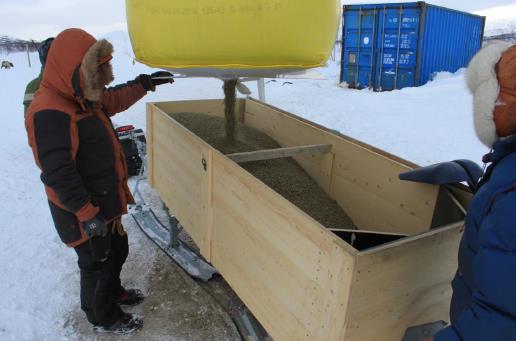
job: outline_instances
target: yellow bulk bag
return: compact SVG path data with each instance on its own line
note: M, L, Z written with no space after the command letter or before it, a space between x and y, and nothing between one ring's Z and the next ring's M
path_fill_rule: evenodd
M188 74L213 75L223 70L238 70L239 75L249 74L253 70L295 71L324 65L328 58L334 43L339 22L340 0L132 0L126 0L127 20L132 45L137 60L150 66L183 71Z

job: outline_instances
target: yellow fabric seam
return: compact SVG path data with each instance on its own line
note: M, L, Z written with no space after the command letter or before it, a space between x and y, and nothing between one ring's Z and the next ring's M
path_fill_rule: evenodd
M320 63L308 65L298 65L288 64L268 65L264 66L260 65L233 64L223 64L191 65L179 65L157 64L145 61L138 58L134 58L139 62L147 65L151 67L159 68L176 69L184 69L193 68L200 69L204 68L227 69L246 69L250 70L269 69L273 70L278 69L307 69L324 66L327 63Z

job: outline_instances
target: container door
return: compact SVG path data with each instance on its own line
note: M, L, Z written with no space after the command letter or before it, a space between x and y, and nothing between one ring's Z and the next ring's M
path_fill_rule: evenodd
M378 27L377 48L377 69L375 73L375 90L382 91L411 87L416 85L417 57L418 48L421 8L405 8L402 6L380 8L377 20Z
M348 83L349 87L361 89L367 87L373 87L374 73L375 69L374 66L376 58L375 53L375 33L377 22L377 9L370 9L366 10L360 9L345 9L343 29L342 81Z

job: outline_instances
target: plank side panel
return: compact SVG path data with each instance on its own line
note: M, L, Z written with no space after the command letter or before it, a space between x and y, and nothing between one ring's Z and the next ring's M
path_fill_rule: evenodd
M392 246L360 253L358 257L348 313L350 318L346 340L355 341L369 340L388 341L400 341L407 327L439 320L448 321L451 293L451 282L457 268L457 251L463 228L463 223L456 224L396 243Z
M398 174L411 168L407 165L396 161L374 150L319 128L278 110L254 101L248 101L246 105L245 124L260 129L276 140L283 147L288 147L306 144L331 144L333 156L331 174L322 165L330 163L323 163L321 157L300 156L295 158L300 164L320 185L323 189L330 188L330 194L346 211L355 223L362 229L389 232L405 232L416 234L429 229L438 192L438 186L417 184L398 180ZM384 212L393 212L389 217L379 214L372 214L372 204ZM390 226L398 226L390 230Z
M153 133L152 148L154 157L152 172L153 186L158 192L165 203L177 217L179 221L196 243L205 257L210 259L210 236L209 231L210 213L208 205L209 177L208 171L209 147L183 127L159 109L155 108L152 115L153 125ZM207 171L202 164L203 158L207 163Z
M360 185L355 175L350 175L346 177L338 175L333 178L332 187L333 191L337 197L348 198L354 198L351 200L342 200L342 206L346 212L354 212L354 222L364 230L402 234L414 235L428 230L427 221L413 211L414 207L418 207L424 205L429 208L434 207L435 202L430 202L423 198L414 205L407 206L399 201L387 201L372 195L372 190L367 187L372 186L379 186L383 183L372 183ZM415 184L418 186L426 187L429 185L423 185Z
M154 150L153 145L153 118L154 114L153 110L156 108L154 104L150 103L146 103L146 137L147 145L146 143L147 161L147 167L148 181L150 186L152 187L154 186L153 175L153 168L154 170L153 161Z
M335 237L316 222L226 157L214 152L212 156L213 184L213 225L212 262L272 336L276 340L331 339L345 333L345 315L356 251L351 248L345 251L340 243L336 243Z
M166 102L154 103L162 112L170 114L171 113L201 113L224 117L224 104L223 100L220 99L216 100L190 101L180 101Z
M214 99L210 100L204 100L163 102L155 103L155 106L165 113L199 113L208 114L220 117L224 117L224 103L222 99ZM242 121L242 115L245 109L246 101L245 99L237 99L236 101L235 116L237 121Z

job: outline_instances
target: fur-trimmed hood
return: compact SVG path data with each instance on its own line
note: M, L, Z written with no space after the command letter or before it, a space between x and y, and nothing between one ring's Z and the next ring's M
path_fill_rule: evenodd
M114 80L113 71L109 62L113 53L113 45L104 39L102 39L93 44L86 53L83 58L80 69L83 80L81 83L84 97L85 98L93 102L97 102L101 100L103 88Z
M110 60L113 53L113 45L104 39L98 41L92 36L86 32L80 29L67 29L59 34L53 42L48 54L44 73L42 81L42 86L58 91L60 95L81 102L85 99L94 102L100 101L105 86L113 81L113 75L110 63L106 63Z
M511 105L511 103L503 103L498 99L500 96L500 83L496 67L503 55L512 45L505 42L495 42L486 46L474 57L470 63L466 73L466 80L467 86L473 95L473 101L474 123L478 137L486 146L491 147L499 138L498 131L494 117L494 112L497 106ZM515 107L515 88L513 88L514 105ZM513 83L515 83L515 70L513 71ZM513 125L515 126L515 110ZM515 69L515 63L512 67Z

